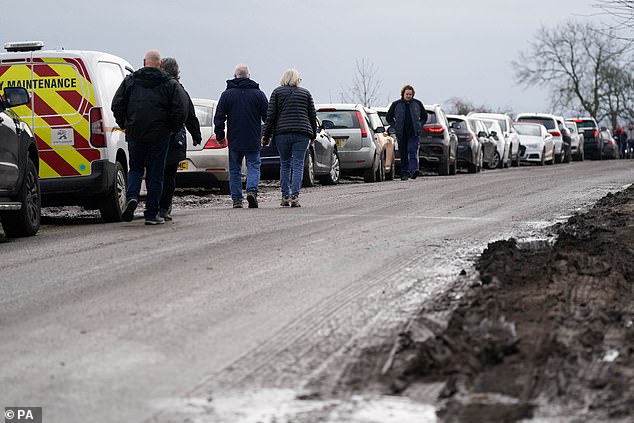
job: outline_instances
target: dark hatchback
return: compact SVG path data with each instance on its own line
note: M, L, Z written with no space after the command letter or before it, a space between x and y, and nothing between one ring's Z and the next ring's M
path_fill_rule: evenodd
M590 117L579 117L581 118L569 119L577 124L579 132L583 133L584 141L584 153L586 157L590 157L594 160L601 160L603 157L604 144L599 136L599 127L595 119Z
M311 187L315 185L317 180L324 184L330 185L337 184L340 178L340 163L335 140L327 133L326 129L334 127L333 123L329 121L324 121L319 123L319 125L316 138L309 143L304 162L304 168L302 184L305 187ZM273 137L269 145L261 148L261 178L274 180L279 179L280 165L279 153L275 143L275 137Z
M0 102L0 219L5 234L9 237L21 237L35 235L39 229L41 213L41 199L38 175L39 163L39 156L36 142L28 125L20 120L15 112L11 108L27 104L30 100L28 92L24 88L14 87L4 89L4 96Z

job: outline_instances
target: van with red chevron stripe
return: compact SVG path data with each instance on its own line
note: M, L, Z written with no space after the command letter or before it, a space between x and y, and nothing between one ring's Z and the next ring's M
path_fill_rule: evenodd
M39 152L39 174L43 206L79 205L89 209L98 209L103 219L109 222L120 221L126 202L126 191L128 155L124 132L118 127L111 111L111 102L115 92L127 74L133 72L131 65L124 59L104 52L64 50L43 50L43 43L38 41L4 43L6 52L0 53L0 91L7 87L23 87L29 91L31 98L29 103L13 110L30 126L36 140Z

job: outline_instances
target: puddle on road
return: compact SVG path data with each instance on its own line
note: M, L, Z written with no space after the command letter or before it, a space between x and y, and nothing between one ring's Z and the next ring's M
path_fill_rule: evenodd
M330 400L298 399L298 392L290 389L266 389L252 392L239 392L207 398L171 399L154 405L163 411L151 421L170 421L176 419L194 423L210 422L227 423L309 423L317 422L332 423L401 423L405 422L432 423L437 421L435 406L415 402L405 397L387 396L354 396L347 400Z

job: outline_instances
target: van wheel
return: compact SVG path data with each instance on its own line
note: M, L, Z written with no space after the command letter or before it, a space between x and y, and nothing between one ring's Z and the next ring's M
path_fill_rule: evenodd
M22 206L20 210L4 212L0 215L2 226L7 237L23 237L35 235L39 229L41 217L41 201L40 188L37 169L34 163L28 158L25 180L17 196L16 201L20 202Z
M120 222L123 211L125 209L127 200L126 194L127 180L127 174L122 164L117 160L115 167L115 177L112 185L109 191L104 198L100 201L99 208L102 218L106 222Z

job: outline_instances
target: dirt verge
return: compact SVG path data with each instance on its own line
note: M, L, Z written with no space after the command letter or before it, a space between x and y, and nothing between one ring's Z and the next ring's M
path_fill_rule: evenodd
M479 280L469 286L464 297L450 306L454 310L442 325L430 318L449 305L448 299L424 309L400 336L394 347L373 347L354 368L346 370L337 390L352 392L378 386L383 393L415 396L422 386L438 386L434 394L440 420L451 422L511 422L534 417L571 421L629 421L634 415L634 186L601 199L588 213L574 216L554 229L558 241L521 244L512 239L490 244L478 261ZM369 378L359 376L371 368L373 372Z

